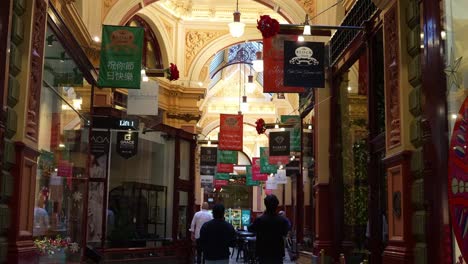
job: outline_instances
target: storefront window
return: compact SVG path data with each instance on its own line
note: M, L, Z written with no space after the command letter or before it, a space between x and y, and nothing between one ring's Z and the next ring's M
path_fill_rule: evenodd
M117 134L126 132L111 131L111 138L110 165L109 175L107 221L107 247L119 247L123 248L138 247L152 247L161 246L172 237L172 217L173 199L168 198L173 196L175 148L174 139L165 139L157 132L153 132L139 135L137 152L132 158L124 157L119 153L116 143ZM179 204L187 206L187 201ZM182 215L179 209L179 217Z
M38 166L35 190L35 201L33 235L40 250L47 249L50 245L43 241L66 240L53 253L59 259L79 260L82 244L84 240L83 219L84 199L86 191L85 180L88 176L88 118L90 86L83 80L83 76L76 64L65 50L54 33L48 28L46 35L46 41L43 77L43 85L41 89L38 148L40 152L38 159Z
M464 234L466 222L460 212L466 210L467 193L463 189L463 181L466 181L466 140L468 139L466 135L466 123L468 119L468 65L466 59L468 56L468 38L465 32L468 25L468 16L466 12L468 9L468 2L463 0L447 0L442 2L442 24L441 38L445 43L445 70L447 81L447 106L448 114L447 118L449 127L449 170L448 175L449 195L449 200L454 237L454 259L458 260L461 255L465 256L468 252L468 242Z

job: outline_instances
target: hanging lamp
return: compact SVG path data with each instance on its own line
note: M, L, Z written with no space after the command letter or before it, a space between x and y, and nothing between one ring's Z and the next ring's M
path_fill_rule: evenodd
M233 13L234 21L228 24L230 33L233 37L238 38L242 36L244 32L245 24L240 22L240 17L241 13L238 10L238 0L236 2L236 11Z

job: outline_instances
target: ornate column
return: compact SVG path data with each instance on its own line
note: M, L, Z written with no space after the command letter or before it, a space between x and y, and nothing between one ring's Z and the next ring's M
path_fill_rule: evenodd
M403 23L405 16L403 1L388 1L383 13L384 23L383 27L384 37L384 59L385 81L386 130L385 134L386 142L386 156L383 160L387 174L388 228L388 243L383 254L383 263L414 263L413 255L414 241L412 231L411 185L412 181L412 174L410 168L411 154L410 129L411 117L407 100L410 88L407 72L402 70L408 63L406 51L399 48L405 47L406 39L406 28Z
M10 45L10 36L12 20L13 4L13 0L6 0L4 1L0 1L0 50L3 52L0 52L0 113L2 117L5 116L4 109L6 109L9 83L9 69L10 53L8 52ZM5 118L0 118L0 160L1 166L0 183L2 187L0 189L0 262L4 263L6 260L8 245L7 237L6 237L9 226L9 208L7 203L11 193L11 188L6 186L6 180L11 180L11 176L8 171L7 162L5 152L5 131L7 126Z
M47 15L48 0L37 0L35 1L14 1L13 27L11 37L12 43L11 47L12 53L10 57L10 76L7 115L7 135L5 154L8 158L8 165L11 175L2 175L11 177L11 183L12 195L9 201L11 226L8 235L9 244L8 251L8 263L37 263L37 255L33 242L32 235L34 214L35 190L38 151L37 151L40 97L42 85L42 73L44 54L44 46ZM21 91L18 87L25 87Z

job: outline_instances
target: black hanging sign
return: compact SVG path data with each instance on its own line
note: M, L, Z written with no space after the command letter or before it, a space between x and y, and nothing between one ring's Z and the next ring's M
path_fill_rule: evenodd
M281 132L270 132L269 137L269 152L270 156L289 156L290 154L290 132L288 131L283 131Z
M138 146L138 132L118 132L117 135L117 153L124 158L127 159L137 154Z
M200 165L215 166L217 165L217 154L218 150L217 147L201 147Z
M308 42L288 41L284 41L284 86L294 86L307 87L322 88L325 86L324 75L325 71L324 62L324 57L325 48L323 42Z

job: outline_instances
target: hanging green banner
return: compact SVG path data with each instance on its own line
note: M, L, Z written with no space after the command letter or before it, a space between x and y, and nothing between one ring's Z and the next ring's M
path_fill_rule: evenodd
M250 166L246 166L246 186L258 186L260 184L259 181L254 181L252 178L252 166L248 165Z
M260 147L260 173L276 173L277 171L277 165L273 165L269 163L269 148L267 147Z
M144 29L140 27L134 27L112 26L104 25L102 32L102 39L100 60L98 84L99 87L109 87L120 88L139 89L140 87L142 56L144 33Z
M230 177L229 173L216 173L215 175L215 179L220 180L229 180L230 178Z
M293 126L292 128L288 128L285 130L290 131L290 151L293 152L300 152L301 150L301 120L300 116L296 115L282 115L281 118L281 123L290 124L294 125Z
M238 160L238 153L237 151L229 150L218 150L217 157L217 162L220 163L237 164Z

